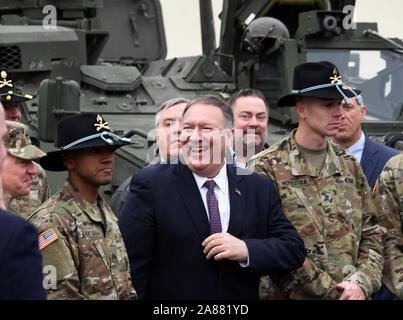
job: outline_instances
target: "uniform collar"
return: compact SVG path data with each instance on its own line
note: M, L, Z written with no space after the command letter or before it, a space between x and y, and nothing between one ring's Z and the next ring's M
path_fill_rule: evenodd
M98 213L94 211L91 205L80 192L78 188L75 186L71 180L67 179L64 184L64 188L61 193L66 193L70 194L83 211L94 221L104 224L104 220L100 217ZM105 212L105 202L99 194L97 197L97 203L106 219Z
M305 159L302 154L297 147L297 143L295 139L296 128L290 133L290 153L291 171L292 175L297 176L312 176L316 177L320 176L324 177L331 176L335 175L341 172L341 166L340 161L338 157L335 152L334 147L332 143L328 141L328 147L326 159L323 167L321 172L319 174L317 169L307 161Z

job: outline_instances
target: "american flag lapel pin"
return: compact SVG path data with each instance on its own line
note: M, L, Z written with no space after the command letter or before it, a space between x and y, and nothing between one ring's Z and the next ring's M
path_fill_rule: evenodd
M241 196L241 191L237 188L235 188L235 192L240 196Z

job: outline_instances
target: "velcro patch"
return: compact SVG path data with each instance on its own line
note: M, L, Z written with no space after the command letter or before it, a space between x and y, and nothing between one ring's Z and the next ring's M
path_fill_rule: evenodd
M53 228L49 228L40 234L38 239L39 241L39 249L42 250L52 243L58 239L58 237L56 233Z

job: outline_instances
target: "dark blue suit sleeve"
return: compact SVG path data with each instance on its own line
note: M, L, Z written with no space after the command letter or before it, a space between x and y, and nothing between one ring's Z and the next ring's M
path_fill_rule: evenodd
M362 156L361 161L361 165L365 175L368 181L369 186L373 189L378 178L383 168L388 160L399 153L399 151L377 142L373 141L367 136L365 138L365 145Z
M22 223L14 224L7 243L5 247L6 252L3 256L5 261L2 262L3 268L2 272L0 276L4 287L0 289L0 295L1 299L20 300L39 300L46 299L46 293L43 287L42 262L42 257L39 250L38 243L38 234L35 228L29 223L25 221L20 221Z
M248 248L250 261L250 271L265 274L279 273L291 271L301 267L305 259L306 251L303 242L298 233L290 221L286 217L280 205L279 198L271 181L267 180L270 185L263 188L269 195L269 202L268 209L269 211L267 225L267 237L264 239L244 239Z
M154 210L153 198L145 178L141 171L133 175L130 185L130 189L123 206L118 216L119 220L119 225L125 244L130 262L131 273L133 285L136 290L139 299L144 299L148 282L149 272L152 261L153 246L154 238L154 218L153 214Z
M109 204L112 210L115 214L116 215L118 215L123 206L124 203L128 193L131 179L131 177L130 177L124 181L115 192L112 196L109 202Z

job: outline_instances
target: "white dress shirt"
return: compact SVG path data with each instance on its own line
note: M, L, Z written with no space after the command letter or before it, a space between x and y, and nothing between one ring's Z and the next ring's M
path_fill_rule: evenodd
M207 177L202 177L192 172L199 190L209 219L208 209L207 202L207 187L204 186L204 183L208 180L214 180L216 184L214 191L219 206L220 218L221 222L222 232L227 232L229 224L230 214L230 205L228 180L227 175L226 165L225 163L217 175L217 176L212 179L208 179Z
M230 154L232 158L233 164L237 167L242 168L246 168L247 166L247 164L245 163L241 163L236 161L236 156L235 152L231 146L229 146L227 147Z
M199 176L193 172L192 173L194 177L202 198L207 214L209 221L210 221L209 213L207 203L207 187L204 186L204 183L208 180L214 180L216 184L214 191L219 207L221 225L223 233L226 233L228 229L230 216L230 201L226 162L219 172L215 178L211 179ZM248 267L250 263L249 256L249 251L246 263L239 262L240 267Z
M360 138L355 144L354 144L348 148L349 151L354 154L354 155L359 162L360 164L362 158L363 152L365 145L365 135L363 131Z

